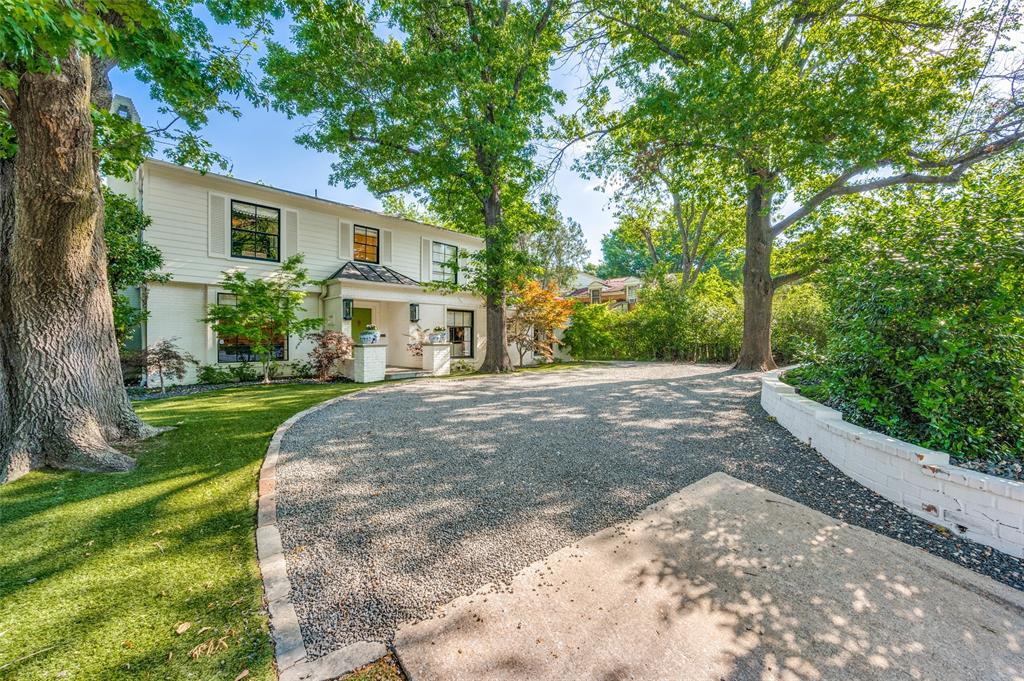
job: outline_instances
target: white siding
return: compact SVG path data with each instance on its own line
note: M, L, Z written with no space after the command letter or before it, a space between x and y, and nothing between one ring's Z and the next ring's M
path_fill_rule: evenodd
M282 222L281 255L284 259L294 246L301 252L312 278L327 278L351 257L351 225L357 224L380 229L382 260L392 268L417 280L421 280L421 242L425 239L441 240L468 250L478 250L482 244L476 237L442 230L402 219L369 213L319 200L212 175L203 176L189 170L150 161L145 165L143 187L143 208L154 220L145 234L146 240L160 249L164 255L165 269L177 282L216 283L225 269L240 268L255 274L268 274L279 268L279 263L228 257L210 257L218 253L210 244L211 193L225 197L225 211L230 211L230 199L254 202L281 210ZM296 218L297 236L290 233L290 216Z

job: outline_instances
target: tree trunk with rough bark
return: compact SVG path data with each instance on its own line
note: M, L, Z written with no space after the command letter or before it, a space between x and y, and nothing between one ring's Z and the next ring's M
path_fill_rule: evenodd
M505 295L505 284L502 273L507 269L505 265L507 242L502 233L502 210L500 194L497 187L493 187L484 205L486 261L488 265L484 274L486 278L486 348L485 357L480 370L484 372L507 372L513 369L508 352Z
M102 199L90 109L93 73L90 58L73 52L54 74L27 74L20 79L18 90L5 96L19 149L13 158L0 160L0 482L12 480L39 466L92 471L120 471L132 469L134 460L111 447L110 442L144 437L155 432L135 415L124 389L113 323L112 302L107 282ZM107 64L99 74L105 82Z
M771 349L771 333L772 303L774 290L771 273L771 258L774 238L772 234L770 218L771 194L765 177L757 177L753 187L748 190L746 211L744 277L743 286L744 300L743 337L740 351L735 367L739 369L766 371L777 368Z

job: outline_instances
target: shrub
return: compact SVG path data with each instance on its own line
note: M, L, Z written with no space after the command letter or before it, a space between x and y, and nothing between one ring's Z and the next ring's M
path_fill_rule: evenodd
M815 285L807 283L784 287L777 292L773 304L772 337L772 346L776 361L781 365L817 359L824 350L826 338L826 307L820 291Z
M308 379L314 377L315 373L312 363L307 361L293 361L290 366L290 373L292 377L303 379Z
M231 366L227 369L238 382L252 382L257 380L258 376L256 371L249 362L242 362Z
M197 379L199 383L208 384L221 384L233 382L235 377L230 370L214 365L201 365L197 372Z
M616 357L616 336L613 330L616 313L611 312L607 306L577 303L573 312L570 325L564 332L563 343L575 359L611 359Z
M737 355L742 332L742 309L739 286L724 279L715 270L710 270L689 287L670 281L665 281L642 290L636 309L626 313L611 312L605 305L578 304L569 327L565 332L565 343L575 359L628 359L706 361L730 361Z
M884 199L863 200L845 217L850 235L824 275L829 337L822 360L793 376L805 395L834 405L851 421L921 445L969 458L1024 456L1024 219L1022 161L1012 160L1011 172L986 171L973 174L957 194L932 190L906 190L888 193Z
M324 330L308 334L307 338L313 342L314 346L309 355L314 374L321 381L329 381L337 363L352 358L353 340L341 331L331 330Z

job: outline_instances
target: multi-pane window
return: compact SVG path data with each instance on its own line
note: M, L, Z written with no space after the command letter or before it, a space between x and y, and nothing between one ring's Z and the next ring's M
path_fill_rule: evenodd
M473 358L474 313L470 311L448 310L447 319L449 342L453 344L451 356L457 358Z
M637 290L636 286L626 286L626 298L628 303L632 303L636 302L637 298Z
M253 362L257 362L262 359L253 352L250 341L243 336L217 337L218 363ZM274 361L282 361L287 360L287 339L284 335L274 339L271 356ZM217 302L221 305L235 305L237 300L235 294L218 293Z
M231 256L236 257L279 262L280 248L280 210L247 202L231 200Z
M593 304L599 304L601 301L601 288L595 288L590 290L591 302Z
M433 242L432 247L432 271L431 280L435 281L457 283L458 247L438 242Z
M354 259L358 261L373 263L379 263L379 230L373 228L355 225L353 229Z

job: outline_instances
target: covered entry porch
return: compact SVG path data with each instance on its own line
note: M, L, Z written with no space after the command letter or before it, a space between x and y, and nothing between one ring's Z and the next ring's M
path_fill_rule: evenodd
M383 354L384 371L396 377L408 377L409 371L424 371L426 356L436 351L420 342L436 328L444 329L448 346L447 352L451 362L465 362L476 368L482 360L485 339L483 334L484 310L482 299L467 293L448 293L426 289L414 280L385 266L349 262L325 282L323 314L326 328L342 331L358 344L360 333L372 324L381 335L377 344L382 347L371 350L378 356Z

